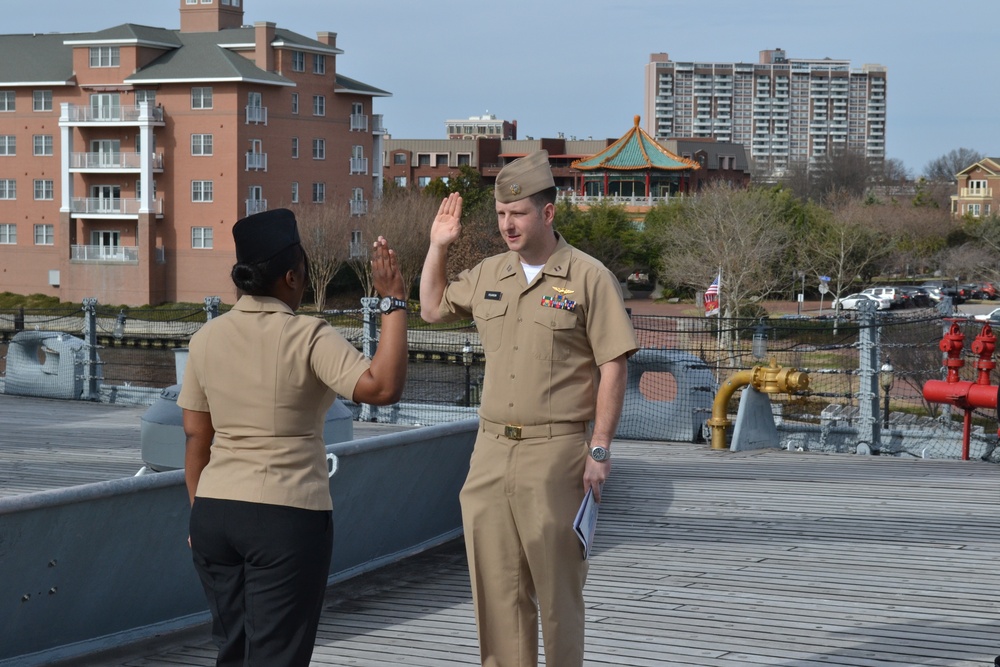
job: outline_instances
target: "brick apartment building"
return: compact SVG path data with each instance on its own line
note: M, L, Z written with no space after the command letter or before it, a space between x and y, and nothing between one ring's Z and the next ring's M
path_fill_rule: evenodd
M956 217L968 215L976 218L996 215L1000 210L1000 158L991 158L987 157L965 168L956 175L956 194L951 196L951 214Z
M338 73L336 33L320 31L315 40L262 21L245 27L242 0L178 0L180 30L124 24L93 33L0 35L0 291L48 294L71 302L95 296L101 303L139 305L167 302L198 302L211 294L231 303L236 295L228 275L235 258L230 227L248 213L299 203L340 206L356 215L365 215L370 201L381 193L382 117L373 113L373 98L390 94Z

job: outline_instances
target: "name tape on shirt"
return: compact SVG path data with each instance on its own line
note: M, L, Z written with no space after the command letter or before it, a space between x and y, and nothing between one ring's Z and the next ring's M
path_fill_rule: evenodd
M495 300L500 301L502 298L502 292L496 291L486 291L484 297L485 299L490 300Z

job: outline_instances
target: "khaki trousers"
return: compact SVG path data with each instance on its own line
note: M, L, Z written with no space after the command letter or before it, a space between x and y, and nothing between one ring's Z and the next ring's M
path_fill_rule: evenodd
M586 432L548 438L513 440L480 429L470 463L470 471L460 496L482 664L489 667L535 667L538 657L538 623L540 614L547 667L579 667L583 664L585 611L583 593L588 567L572 524L583 497L583 472L588 449Z

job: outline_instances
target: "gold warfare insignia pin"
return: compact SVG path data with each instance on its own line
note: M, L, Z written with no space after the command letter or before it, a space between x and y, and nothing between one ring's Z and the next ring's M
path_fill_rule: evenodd
M521 187L518 183L514 183L509 186L510 193L515 196L521 194Z
M554 290L560 294L565 295L573 294L574 290L557 287L553 287Z

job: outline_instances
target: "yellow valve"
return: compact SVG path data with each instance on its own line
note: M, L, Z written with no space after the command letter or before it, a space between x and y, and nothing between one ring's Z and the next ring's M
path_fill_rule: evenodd
M711 449L726 449L725 436L726 428L733 423L727 418L727 406L735 391L748 385L759 391L769 394L803 391L808 388L809 380L807 373L791 368L784 368L777 365L775 358L771 358L768 366L756 366L748 370L739 371L725 381L717 393L713 404L712 417L706 422L712 430Z

